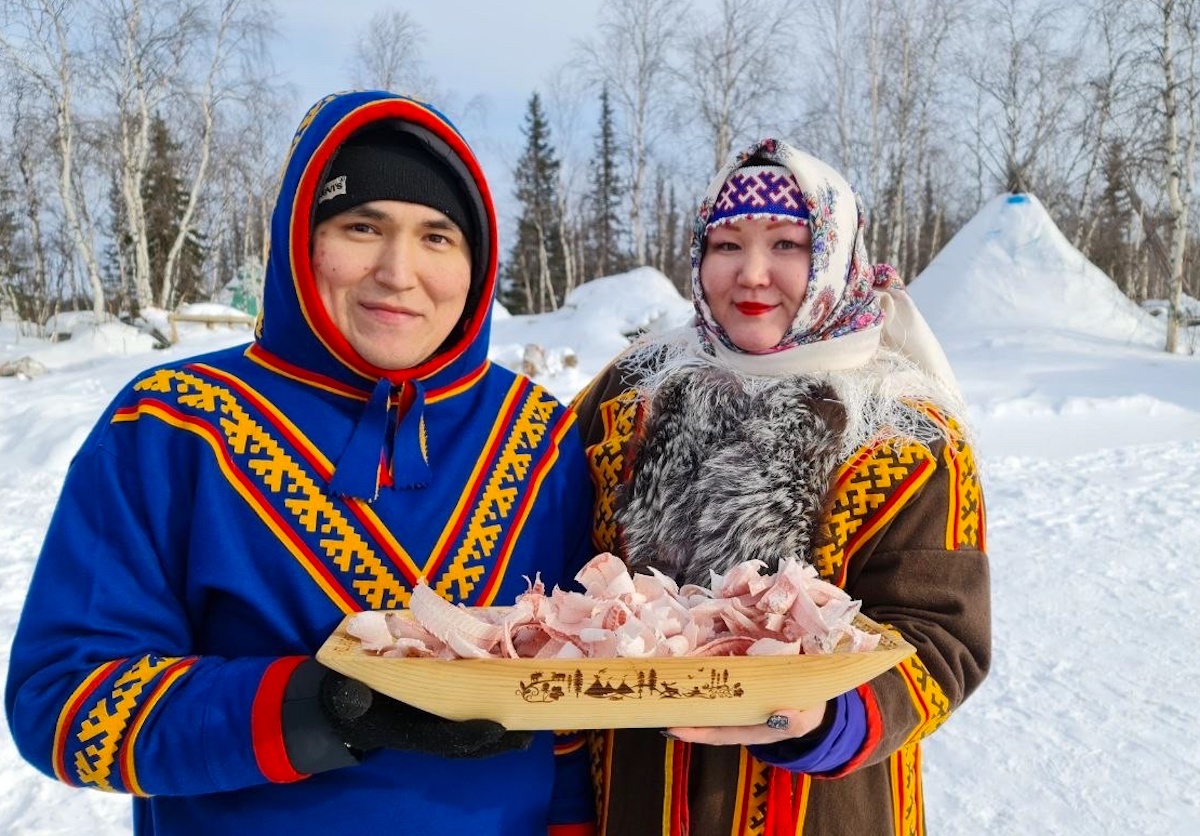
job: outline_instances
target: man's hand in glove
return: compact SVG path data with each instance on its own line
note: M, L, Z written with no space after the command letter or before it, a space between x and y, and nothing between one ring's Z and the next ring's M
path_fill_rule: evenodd
M478 758L515 750L529 749L534 733L525 731L507 731L503 725L489 720L452 721L437 716L374 691L361 682L330 671L321 682L321 703L327 717L350 747L365 751L380 747L428 753L450 758Z
M285 693L283 707L283 728L285 747L294 766L300 772L313 773L356 762L360 753L382 748L430 754L450 758L478 758L528 748L534 739L531 731L507 731L501 724L488 720L453 721L442 718L374 691L364 684L329 669L314 660L306 660L293 672Z

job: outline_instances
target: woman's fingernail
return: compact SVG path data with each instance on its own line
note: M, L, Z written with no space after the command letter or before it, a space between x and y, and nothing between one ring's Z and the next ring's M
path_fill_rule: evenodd
M766 720L766 726L774 730L785 730L789 727L790 723L789 719L785 715L773 714Z
M671 740L679 740L679 738L675 735L666 730L661 730L660 733L665 737Z

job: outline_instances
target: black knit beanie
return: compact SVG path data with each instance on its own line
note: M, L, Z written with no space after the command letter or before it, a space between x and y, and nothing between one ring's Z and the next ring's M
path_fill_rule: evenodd
M318 194L314 214L314 225L364 203L376 200L394 200L424 205L442 212L460 228L466 237L469 250L473 251L479 237L464 189L453 171L414 137L385 126L367 129L351 136L337 151Z

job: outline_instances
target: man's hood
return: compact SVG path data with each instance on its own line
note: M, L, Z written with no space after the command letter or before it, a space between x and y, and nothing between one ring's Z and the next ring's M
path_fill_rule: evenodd
M338 387L370 392L384 379L396 384L418 380L425 389L451 383L478 369L486 360L497 267L497 225L491 194L475 155L450 121L430 105L381 91L358 91L331 95L316 103L302 119L291 144L271 222L270 254L265 275L263 309L257 329L257 347L264 350L292 376L325 388L335 381ZM318 295L310 258L314 201L335 153L351 134L378 122L415 137L460 177L480 234L472 246L472 293L462 324L442 351L415 368L400 370L383 370L362 359L331 321Z

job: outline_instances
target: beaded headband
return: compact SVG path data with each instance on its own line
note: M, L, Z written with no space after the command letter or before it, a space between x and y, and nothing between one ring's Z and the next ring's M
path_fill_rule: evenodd
M724 183L715 201L712 213L707 224L707 229L734 223L740 219L764 218L771 220L790 220L802 224L808 224L809 212L803 196L794 178L787 168L777 165L754 165L736 169Z

